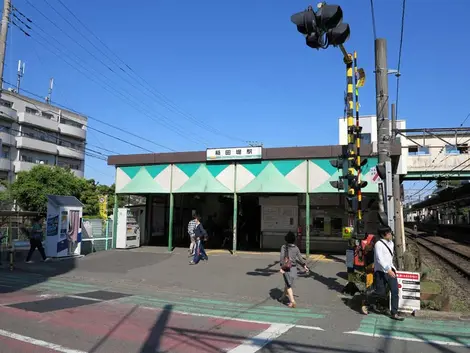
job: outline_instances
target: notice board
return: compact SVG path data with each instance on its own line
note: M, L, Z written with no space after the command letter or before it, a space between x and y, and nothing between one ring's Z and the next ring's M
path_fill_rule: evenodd
M298 206L279 206L262 206L262 218L261 231L294 231L297 229L298 221Z
M399 311L404 312L413 312L420 309L420 273L413 272L397 271L397 278L399 294L399 304L398 302Z

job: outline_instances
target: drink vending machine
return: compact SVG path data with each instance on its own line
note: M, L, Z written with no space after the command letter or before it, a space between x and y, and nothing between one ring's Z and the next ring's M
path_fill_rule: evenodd
M119 208L118 211L117 229L116 244L116 248L121 249L135 248L140 246L140 226L138 221L131 210L127 208Z

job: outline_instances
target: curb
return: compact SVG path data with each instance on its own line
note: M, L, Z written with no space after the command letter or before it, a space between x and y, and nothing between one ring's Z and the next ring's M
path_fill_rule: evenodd
M470 314L466 314L459 312L445 312L441 311L423 310L417 310L419 311L415 311L414 316L417 318L440 319L455 320L466 321L470 321Z

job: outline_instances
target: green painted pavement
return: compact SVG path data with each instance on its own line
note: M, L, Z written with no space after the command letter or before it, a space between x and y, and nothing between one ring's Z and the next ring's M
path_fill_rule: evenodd
M396 321L384 316L378 315L371 315L363 319L357 331L370 334L383 335L400 338L418 339L426 341L434 341L449 342L465 345L470 345L470 324L462 321L450 321L422 320L410 318L402 322Z
M163 309L168 303L174 306L173 310L188 313L212 316L236 318L240 319L258 321L290 324L294 324L301 319L320 319L325 317L324 315L315 313L308 309L290 309L282 307L262 306L258 306L250 304L220 301L216 300L190 298L178 300L168 300L146 296L133 296L120 299L119 302L139 305Z
M0 274L0 285L10 286L19 289L28 289L43 290L60 293L69 294L75 294L87 291L97 290L99 288L95 286L78 283L62 281L48 279L37 276L30 276L32 277Z

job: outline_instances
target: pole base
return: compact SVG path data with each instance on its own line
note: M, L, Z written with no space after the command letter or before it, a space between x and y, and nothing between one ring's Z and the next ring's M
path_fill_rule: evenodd
M344 294L348 294L352 296L353 296L360 291L356 284L352 282L348 282L344 288L343 287L342 293Z

